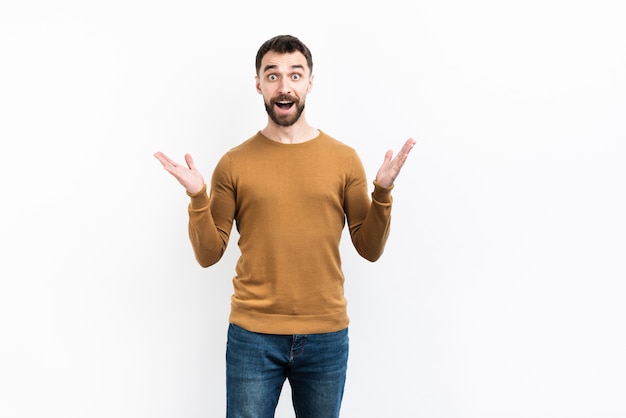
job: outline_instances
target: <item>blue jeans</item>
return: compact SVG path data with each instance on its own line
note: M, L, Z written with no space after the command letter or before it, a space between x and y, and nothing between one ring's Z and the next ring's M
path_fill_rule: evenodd
M253 333L230 323L228 331L228 338L226 354L227 394L227 418L273 418L283 384L288 378L292 391L292 402L297 418L338 418L339 414L346 377L349 343L347 329L332 333L300 335L276 335Z

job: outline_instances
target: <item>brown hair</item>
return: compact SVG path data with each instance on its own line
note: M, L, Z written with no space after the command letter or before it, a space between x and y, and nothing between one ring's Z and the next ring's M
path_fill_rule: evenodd
M263 58L268 52L273 51L280 54L291 53L298 51L302 53L306 59L310 71L312 72L313 66L312 54L306 45L297 38L290 35L278 35L264 42L259 49L256 56L256 73L258 76L261 66L261 62Z

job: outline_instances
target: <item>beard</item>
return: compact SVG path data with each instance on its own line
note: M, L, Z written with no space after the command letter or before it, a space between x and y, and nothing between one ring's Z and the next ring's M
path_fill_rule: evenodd
M271 120L276 124L280 126L287 127L291 126L297 122L302 114L305 108L305 103L304 101L300 103L297 99L291 96L282 95L275 98L271 99L269 103L264 101L266 111ZM289 101L294 102L292 106L296 106L296 113L292 115L277 114L274 107L278 101Z

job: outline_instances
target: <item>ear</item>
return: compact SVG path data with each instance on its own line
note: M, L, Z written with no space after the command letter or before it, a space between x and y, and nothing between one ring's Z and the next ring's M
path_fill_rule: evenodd
M311 74L309 78L308 86L307 91L307 93L311 93L309 92L311 91L313 86L313 82L314 76Z
M255 85L256 89L259 94L262 94L262 91L260 85L260 81L259 76L255 76Z

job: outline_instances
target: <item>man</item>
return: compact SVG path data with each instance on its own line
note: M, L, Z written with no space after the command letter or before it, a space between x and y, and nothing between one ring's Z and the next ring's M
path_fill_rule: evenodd
M189 214L189 234L196 259L204 268L216 263L224 253L234 221L238 229L241 256L238 260L234 279L226 357L227 385L227 418L273 418L284 380L289 378L294 409L298 418L338 418L344 389L348 355L348 319L338 244L346 221L355 247L360 255L373 262L381 256L389 232L392 187L415 141L409 138L395 158L388 150L374 181L374 189L370 198L364 169L355 150L310 125L305 118L305 100L313 85L311 52L298 38L283 34L266 41L256 55L256 89L263 97L268 117L267 125L252 137L230 150L220 159L213 173L209 197L205 182L189 154L185 155L185 164L178 164L159 151L155 155L165 169L181 183L190 197Z

